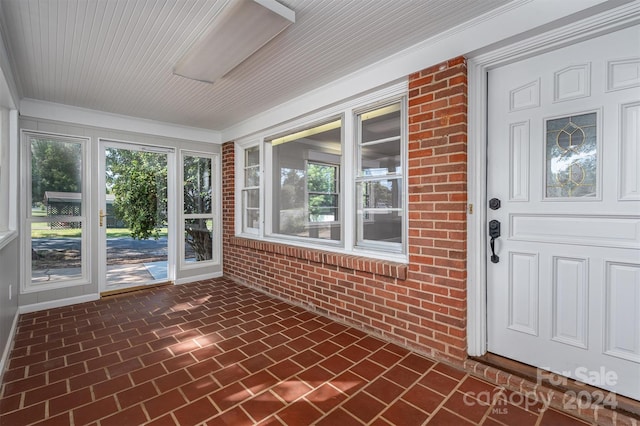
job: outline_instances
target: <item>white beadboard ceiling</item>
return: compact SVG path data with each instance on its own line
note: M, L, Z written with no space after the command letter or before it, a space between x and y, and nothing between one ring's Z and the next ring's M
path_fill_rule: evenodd
M213 130L223 130L254 115L383 59L393 54L505 4L509 0L280 0L282 4L296 11L296 22L221 80L213 84L192 81L172 74L172 68L225 5L228 0L0 0L0 16L3 36L10 58L20 97L57 103L112 113Z

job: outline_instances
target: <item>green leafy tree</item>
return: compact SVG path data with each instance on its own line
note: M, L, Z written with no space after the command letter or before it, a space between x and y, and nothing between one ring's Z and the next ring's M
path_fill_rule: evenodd
M115 197L114 205L116 217L126 223L133 238L139 239L158 238L160 229L167 224L167 170L166 155L155 153L113 149L108 149L106 153L107 167L107 185L110 191ZM184 214L203 214L210 213L212 208L212 192L211 159L201 157L185 156L184 167ZM198 261L212 259L212 237L210 229L210 218L196 218L185 220L185 240L194 253Z
M108 173L106 178L108 188L115 197L114 205L116 217L126 223L133 238L138 239L159 238L159 229L167 224L167 173L166 156L157 153L132 151L119 149L107 149L106 156Z
M31 143L32 199L33 204L44 201L44 195L46 191L69 192L81 192L81 157L82 153L80 144L71 143L45 139L33 139Z
M184 214L204 214L211 213L212 209L212 190L211 159L202 157L185 156L184 161ZM202 261L212 259L212 235L208 223L209 219L204 218L186 219L185 224L186 243L194 250L197 261Z
M307 167L307 182L309 194L309 211L310 221L316 222L327 220L327 217L331 217L331 220L337 220L337 179L338 167L331 165L326 165L313 163L309 163Z

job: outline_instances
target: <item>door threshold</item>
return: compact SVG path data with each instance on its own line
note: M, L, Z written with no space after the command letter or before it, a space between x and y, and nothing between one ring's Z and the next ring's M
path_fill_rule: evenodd
M103 292L99 293L101 298L127 293L148 289L152 288L168 286L173 285L173 282L168 281L166 282L135 286L116 289Z
M580 382L570 378L546 371L542 378L540 377L538 368L507 358L492 353L488 353L479 357L470 357L475 361L503 371L562 393L571 392L572 395L585 395L585 398L595 403L601 401L598 405L612 411L618 412L627 416L640 420L640 402L631 398L616 394L614 399L616 404L615 407L608 405L608 401L603 401L601 397L602 392L611 392L606 390ZM591 396L588 398L585 392L588 392Z

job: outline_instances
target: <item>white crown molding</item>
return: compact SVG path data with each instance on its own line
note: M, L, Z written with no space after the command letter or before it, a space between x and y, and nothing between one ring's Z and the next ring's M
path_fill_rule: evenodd
M535 0L517 0L504 6L393 55L383 60L297 98L291 100L228 128L222 131L222 141L230 141L249 136L264 129L292 119L398 81L417 71L458 56L467 54L510 39L526 32L535 32L536 28L540 28L539 32L548 31L551 23L580 12L594 14L604 9L618 6L631 0L608 1L602 0L569 0L557 1Z
M25 98L20 101L20 112L21 116L58 121L88 126L106 128L116 130L133 132L185 140L213 143L217 144L221 143L221 136L220 132L205 129L183 126L174 124L122 115L109 113L66 105Z

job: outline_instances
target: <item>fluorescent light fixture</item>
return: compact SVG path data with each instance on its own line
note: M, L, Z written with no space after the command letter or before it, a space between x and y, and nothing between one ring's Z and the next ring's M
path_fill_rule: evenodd
M311 128L300 131L281 137L271 140L272 147L274 146L293 141L331 130L341 127L342 121L343 120L339 119L334 121L327 123Z
M395 104L391 105L368 112L361 115L361 120L363 121L378 117L384 115L390 114L396 112L400 110L400 102Z
M195 80L211 83L224 76L267 43L290 25L295 22L295 12L274 0L230 0L214 20L210 28L189 50L179 61L174 68L174 74Z

